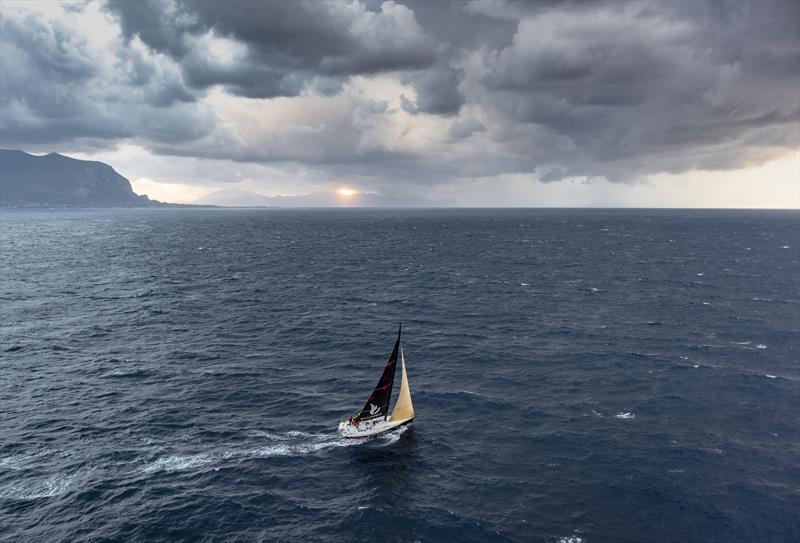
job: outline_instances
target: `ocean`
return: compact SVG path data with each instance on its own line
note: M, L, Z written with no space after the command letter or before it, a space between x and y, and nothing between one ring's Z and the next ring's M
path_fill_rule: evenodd
M798 542L800 536L800 215L795 211L460 209L374 210L186 209L0 211L0 542L559 542ZM381 374L400 323L416 420L409 428L364 442L340 439L336 423L360 409Z

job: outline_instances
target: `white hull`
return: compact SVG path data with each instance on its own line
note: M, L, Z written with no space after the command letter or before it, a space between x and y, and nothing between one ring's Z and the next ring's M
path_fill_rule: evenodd
M362 421L356 424L346 421L339 422L339 433L345 438L353 439L362 438L374 437L411 423L414 417L401 420L393 420L377 419Z

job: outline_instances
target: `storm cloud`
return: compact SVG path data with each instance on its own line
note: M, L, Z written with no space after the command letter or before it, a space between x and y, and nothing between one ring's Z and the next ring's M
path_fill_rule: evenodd
M110 1L70 7L2 3L0 22L0 128L3 147L80 152L131 143L156 154L261 164L302 166L329 176L352 176L372 187L422 186L521 173L543 182L580 178L630 183L652 174L707 170L728 170L760 164L797 149L800 144L800 10L798 2L522 2L502 1L446 2L304 1L294 2Z
M370 11L361 3L304 0L293 2L256 2L160 1L132 2L125 0L109 0L106 7L118 20L127 41L137 36L154 51L168 55L180 65L188 83L199 89L221 84L233 94L254 98L297 95L307 86L319 81L336 89L347 76L427 68L435 59L434 42L424 34L412 11L403 5L387 2ZM228 59L214 58L213 49L229 49Z

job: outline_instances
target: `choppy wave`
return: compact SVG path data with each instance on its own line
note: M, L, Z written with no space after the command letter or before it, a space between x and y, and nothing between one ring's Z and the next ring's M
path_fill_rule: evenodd
M0 440L0 524L15 541L42 543L118 541L455 541L469 543L717 540L735 543L792 539L797 497L792 485L799 437L795 421L800 276L796 251L774 248L796 234L800 217L778 213L640 210L155 210L3 211L0 216L4 265L0 289L3 317ZM398 320L404 322L404 348L417 420L410 427L368 440L343 440L336 433L337 421L362 406L389 356Z

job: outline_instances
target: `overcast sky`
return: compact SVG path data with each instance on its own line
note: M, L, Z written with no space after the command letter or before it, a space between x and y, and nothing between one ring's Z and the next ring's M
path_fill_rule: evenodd
M253 190L267 195L299 194L343 188L468 205L552 205L748 207L800 207L800 2L604 2L495 0L470 2L271 2L115 1L80 3L4 2L0 5L0 145L36 153L56 151L107 162L132 181L136 190L169 201L190 201L219 188Z

